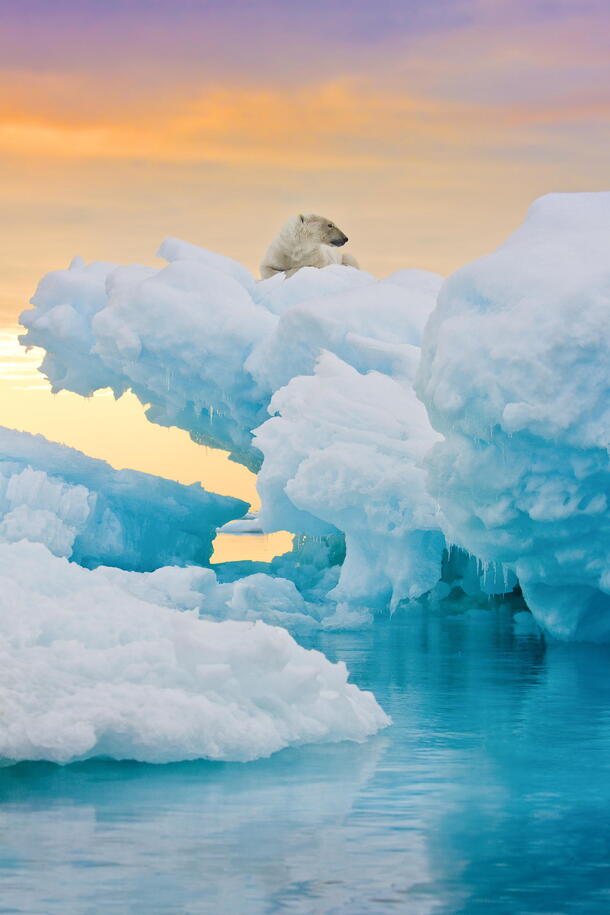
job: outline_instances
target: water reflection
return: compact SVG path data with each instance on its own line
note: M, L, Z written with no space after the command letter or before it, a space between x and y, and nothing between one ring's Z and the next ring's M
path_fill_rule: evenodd
M346 661L358 685L372 689L394 720L393 728L365 744L296 748L252 764L193 763L158 767L102 761L62 768L43 764L20 765L0 772L2 849L0 864L0 911L57 913L98 911L195 912L382 912L391 910L424 913L606 912L610 903L610 753L608 651L586 646L547 646L535 635L517 635L507 610L441 613L419 608L379 623L366 633L319 634L308 642L334 658Z
M270 759L242 765L201 762L158 766L98 761L63 768L48 764L22 764L0 772L2 791L2 902L17 911L66 912L88 906L98 912L100 885L105 905L124 911L138 902L144 911L241 911L240 902L256 912L256 901L271 900L279 888L304 884L314 870L318 881L332 881L336 863L343 855L342 826L357 793L373 775L387 740L381 737L359 745L342 744L288 751ZM39 908L21 907L25 899L36 900Z

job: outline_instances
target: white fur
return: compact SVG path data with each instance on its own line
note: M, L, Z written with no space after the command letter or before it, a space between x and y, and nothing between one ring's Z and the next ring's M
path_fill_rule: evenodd
M279 273L291 276L302 267L309 266L320 268L333 264L343 264L358 268L357 260L330 242L346 238L344 233L329 220L315 214L295 216L286 222L269 246L260 266L261 277L265 279Z

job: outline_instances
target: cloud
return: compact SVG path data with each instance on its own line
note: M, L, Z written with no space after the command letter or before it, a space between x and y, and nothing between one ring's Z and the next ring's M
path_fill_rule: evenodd
M9 154L77 159L143 159L169 162L250 163L291 168L382 167L388 162L476 150L477 156L548 148L552 131L574 132L571 142L600 136L586 133L610 122L610 62L606 47L610 9L596 0L576 4L554 0L444 0L437 4L382 1L373 8L359 0L347 10L308 3L306 8L271 0L257 4L146 0L128 3L60 0L50 9L45 3L25 0L19 16L6 15L0 45L0 150Z
M293 5L281 0L207 2L203 0L131 0L127 4L108 0L57 0L53 3L25 0L3 12L0 57L6 105L11 98L36 110L75 119L94 110L101 120L111 112L153 113L156 106L183 94L187 98L221 87L238 91L253 86L270 89L306 89L360 77L369 88L418 97L458 99L466 103L512 104L533 99L539 104L561 98L564 92L607 88L610 82L607 36L610 25L610 7L601 0L449 0L378 0L355 0L348 7L315 0Z
M147 111L138 118L118 111L113 119L79 116L77 120L0 107L0 151L11 154L74 159L141 159L170 162L247 163L268 167L335 169L360 167L381 168L391 161L411 161L449 151L453 156L470 155L475 148L478 156L500 149L517 154L535 142L545 144L544 125L593 125L610 121L610 98L600 89L585 99L571 98L550 105L528 101L505 106L378 91L357 80L344 80L305 88L213 89L199 95L180 95L158 109L152 117Z

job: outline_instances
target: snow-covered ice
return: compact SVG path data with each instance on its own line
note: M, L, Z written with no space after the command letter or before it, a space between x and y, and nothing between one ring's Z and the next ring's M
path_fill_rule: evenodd
M344 567L311 564L313 603L336 603L335 619L368 618L369 612L431 591L434 598L449 594L454 581L467 592L503 593L519 582L539 625L560 638L610 639L609 489L609 290L610 194L571 194L546 196L532 206L525 225L496 252L460 270L446 281L425 271L405 270L379 281L366 272L336 265L258 282L237 262L172 238L160 251L169 264L161 269L75 262L68 269L45 276L22 320L28 331L23 341L48 350L42 368L54 386L86 394L108 385L118 394L130 387L147 406L150 420L188 429L196 440L230 450L235 459L259 471L262 530L286 529L311 538L337 538L346 546ZM306 602L308 585L293 555L283 570Z
M248 512L243 518L227 522L222 527L218 528L218 533L225 534L256 534L263 533L260 520L257 514Z
M255 468L259 459L252 449L250 429L264 419L266 398L244 366L254 344L270 332L277 317L253 300L249 290L241 281L247 272L236 263L232 274L221 268L231 260L176 242L160 250L175 259L161 270L135 265L124 267L103 263L85 264L77 258L68 270L54 272L42 279L33 301L37 310L22 315L22 322L30 329L25 343L42 346L49 352L40 368L51 381L54 390L67 389L86 395L108 386L118 396L130 387L148 408L147 415L153 422L187 429L197 441L231 451L239 461Z
M443 279L426 271L404 270L378 282L366 272L336 265L323 269L305 268L289 279L276 276L257 284L240 264L171 239L159 251L171 264L160 270L137 266L113 268L105 264L84 265L80 260L42 280L33 299L35 309L21 316L28 331L23 342L44 347L49 352L41 368L56 389L67 388L84 394L109 385L118 395L129 386L148 407L147 417L162 424L173 423L189 430L196 440L231 450L234 458L255 469L266 459L258 482L264 505L260 517L263 531L288 530L299 536L345 533L347 557L339 588L329 599L358 604L364 620L369 610L422 594L438 579L444 542L435 519L435 506L425 490L421 458L436 437L412 388L424 326ZM321 466L333 487L325 495L314 482ZM317 417L315 404L327 406ZM81 357L87 348L92 362Z
M610 640L610 193L552 194L533 203L524 225L495 252L463 268L447 280L425 334L418 389L436 429L445 437L429 457L431 491L441 505L447 537L483 560L501 562L513 568L537 622L560 639Z
M189 576L205 575L213 586L213 572L203 569L167 569L145 574L101 567L91 571L52 554L40 543L0 544L0 759L4 762L44 759L62 763L99 756L160 762L200 758L249 761L294 744L364 739L390 722L373 697L348 682L345 664L329 662L320 652L300 648L285 629L260 622L214 621L200 617L197 608L178 610L167 606L168 598L187 606L194 596L188 594ZM197 597L205 613L206 598L200 592Z
M288 529L314 535L345 531L346 555L337 587L331 592L332 599L376 607L395 606L401 599L417 597L434 586L440 577L444 538L439 529L435 503L427 494L422 460L436 437L407 377L395 378L374 370L362 375L355 368L327 352L317 363L314 374L298 376L276 393L270 407L276 415L257 430L255 441L265 456L258 482L262 503L261 521L265 530Z
M244 514L249 506L244 501L207 492L198 484L186 486L151 475L130 470L117 471L103 461L90 458L69 447L49 442L43 437L0 427L0 541L15 542L24 539L45 544L55 555L68 557L87 567L103 564L141 571L151 570L163 565L192 563L207 564L211 556L217 527Z
M329 568L328 548L321 544L297 545L293 551L269 564L240 563L237 576L219 566L220 580L208 566L217 523L243 513L248 503L206 492L197 484L187 486L136 471L115 471L105 462L89 458L72 448L48 442L45 438L0 427L0 543L34 542L44 544L50 552L89 568L107 564L106 575L119 574L119 569L140 572L156 570L152 578L125 577L132 587L143 587L142 582L154 583L157 598L166 605L189 609L200 607L205 598L205 614L218 619L261 620L299 632L339 625L335 603L326 597L336 580L335 570ZM231 529L229 522L220 529Z

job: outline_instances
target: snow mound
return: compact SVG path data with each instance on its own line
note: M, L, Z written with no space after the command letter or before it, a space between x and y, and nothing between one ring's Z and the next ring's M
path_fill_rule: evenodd
M329 352L321 357L313 375L298 376L273 396L269 412L277 414L256 431L256 443L265 456L257 484L262 498L261 522L266 530L287 529L318 536L345 531L346 557L337 587L328 596L340 602L362 603L373 608L394 607L401 599L418 597L433 587L440 577L444 539L438 528L437 506L426 492L423 459L438 435L431 429L423 405L416 399L410 380L371 371L364 375Z
M171 239L160 250L175 259L161 270L135 265L127 267L97 263L86 265L77 258L68 269L44 276L32 301L37 310L24 313L21 321L30 329L23 342L44 347L49 352L40 368L52 383L53 390L69 389L85 396L100 388L110 387L118 397L129 387L148 408L147 416L159 425L184 427L199 441L231 451L243 463L256 469L258 456L252 451L250 429L263 419L266 396L243 366L255 343L269 333L277 317L253 301L249 288L242 283L244 268L226 269L228 259Z
M504 563L516 572L529 608L546 631L562 639L609 640L610 631L610 193L552 194L533 203L524 225L494 253L459 270L445 283L425 335L417 389L437 430L446 438L433 449L429 462L431 491L441 505L447 537L483 560Z
M322 741L363 740L390 722L372 696L348 682L345 665L330 663L320 652L301 649L285 630L260 623L200 620L196 609L180 612L163 604L163 574L142 575L103 567L90 571L55 556L40 544L23 542L0 545L0 758L5 762L42 759L63 763L100 756L160 763L204 757L217 760L253 760L291 745ZM170 571L179 577L192 570L180 569Z
M375 370L389 374L412 374L418 360L424 325L435 304L442 280L438 275L416 270L405 271L378 282L362 272L339 266L321 269L303 268L287 281L280 281L278 288L291 303L290 307L285 306L272 333L259 343L248 358L247 368L264 388L274 392L298 375L311 374L321 352L329 350L361 372ZM289 287L309 270L318 275L317 284L310 290L316 294L293 302ZM334 292L334 278L337 271L347 272L352 286ZM326 293L322 295L323 284L329 284ZM278 282L278 276L264 282Z
M217 527L243 515L249 506L243 501L206 492L199 484L185 486L147 474L129 470L117 471L103 461L92 459L73 449L49 442L43 437L0 427L0 541L15 542L24 539L45 544L54 555L68 557L89 568L102 564L140 571L151 570L163 565L188 563L208 564Z

